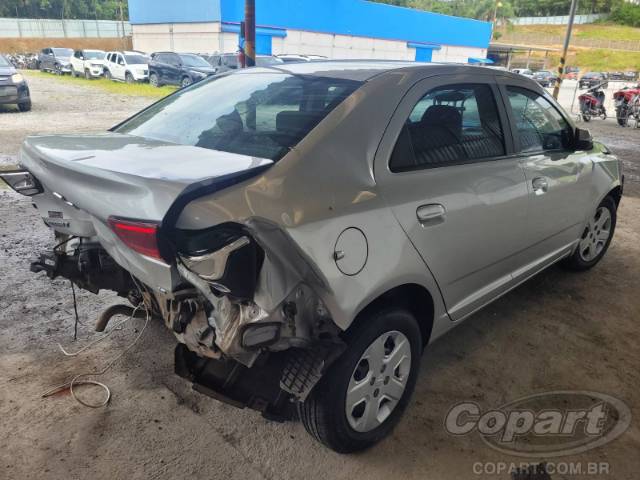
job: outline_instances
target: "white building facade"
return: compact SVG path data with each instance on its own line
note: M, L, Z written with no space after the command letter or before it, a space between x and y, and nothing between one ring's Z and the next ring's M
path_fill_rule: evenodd
M310 0L256 0L257 29L256 48L258 54L308 54L321 55L333 59L383 59L465 63L472 59L485 59L491 33L491 24L470 19L447 16L360 0L338 0L318 2ZM222 53L237 52L239 45L240 23L243 19L244 0L185 0L183 6L172 0L129 0L134 49L147 52L166 51L209 53Z

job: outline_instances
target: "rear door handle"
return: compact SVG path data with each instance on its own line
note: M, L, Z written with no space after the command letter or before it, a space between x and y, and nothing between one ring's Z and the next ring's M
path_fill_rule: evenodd
M544 177L537 177L533 179L532 184L533 190L536 195L540 195L544 194L548 191L549 185L548 180Z
M444 206L440 204L426 204L418 207L416 211L417 218L420 224L424 226L436 225L444 222L446 215L446 211Z

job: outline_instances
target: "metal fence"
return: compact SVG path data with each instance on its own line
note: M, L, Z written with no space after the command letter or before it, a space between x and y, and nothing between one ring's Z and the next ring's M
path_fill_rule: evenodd
M564 38L563 36L555 36L538 33L527 33L507 32L500 38L500 42L512 43L520 45L547 46L562 45ZM571 46L600 49L640 51L640 40L616 40L600 39L578 38L574 35L571 40Z
M523 17L511 18L510 22L515 25L564 25L568 24L569 16L549 16L545 17ZM574 23L577 24L584 24L593 23L598 20L606 18L607 14L586 14L584 15L576 15Z
M131 25L127 22L100 20L66 20L44 19L0 18L0 38L42 37L59 38L117 38L131 35Z

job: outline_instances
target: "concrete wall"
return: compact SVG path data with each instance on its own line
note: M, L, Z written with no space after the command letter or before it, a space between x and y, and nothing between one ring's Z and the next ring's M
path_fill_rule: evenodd
M272 54L310 54L323 55L333 59L370 59L415 60L415 49L408 47L406 41L380 39L346 35L338 35L287 29L285 37L272 37ZM165 50L206 53L221 52L235 52L238 47L238 37L236 33L222 32L221 24L217 22L206 23L133 25L133 44L135 49L149 52ZM433 51L433 61L466 63L469 57L486 57L486 49L481 48L443 45Z

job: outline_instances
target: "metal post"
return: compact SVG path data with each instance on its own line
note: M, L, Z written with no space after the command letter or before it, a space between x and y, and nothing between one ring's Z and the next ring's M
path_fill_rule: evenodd
M563 46L563 50L561 55L560 62L558 69L558 80L554 87L553 95L556 100L558 99L560 89L562 82L564 78L564 72L568 50L570 42L576 12L577 4L577 0L572 0L570 10L570 14Z
M124 21L123 10L123 5L122 0L119 3L120 23L122 31L122 35L121 39L122 47L123 50L126 50L125 39Z
M255 5L255 0L245 0L245 34L244 51L246 66L251 67L255 66L255 56L256 28Z
M530 63L532 51L533 50L529 49L526 64L526 69L529 69L530 65Z

